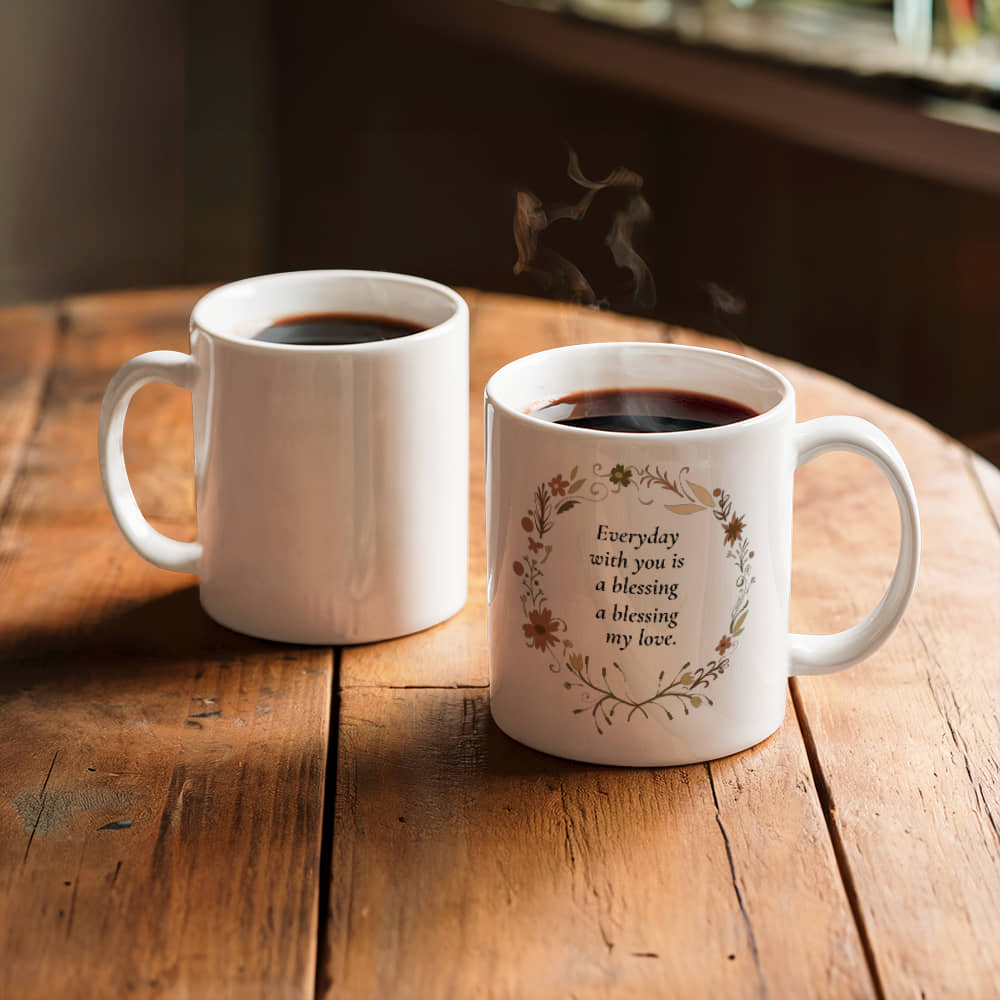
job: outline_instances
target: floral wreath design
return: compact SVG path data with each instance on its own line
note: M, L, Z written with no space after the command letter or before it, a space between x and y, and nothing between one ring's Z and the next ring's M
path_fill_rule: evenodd
M734 512L731 495L718 487L711 491L688 480L689 467L684 466L674 478L659 467L616 464L606 473L600 463L594 465L592 477L578 476L578 466L571 470L567 479L560 473L536 487L532 503L520 523L527 536L527 552L511 567L520 580L524 643L549 658L549 669L555 674L565 669L570 676L562 685L568 690L577 689L585 704L572 710L575 715L589 711L599 734L612 724L619 709L630 722L636 714L648 719L655 708L661 711L670 722L679 706L685 715L705 704L715 704L706 692L730 667L730 650L737 648L749 614L749 592L756 578L751 575L753 552L745 535L745 517ZM667 669L659 671L655 693L638 701L629 694L624 668L614 660L610 666L592 667L590 656L575 650L566 621L552 612L543 589L544 567L554 545L546 540L557 518L584 502L598 502L633 488L640 503L648 506L655 502L655 491L662 490L673 494L681 501L662 505L674 514L688 516L710 511L722 530L722 542L726 557L734 561L736 594L727 629L713 649L717 656L698 667L685 662L667 682Z

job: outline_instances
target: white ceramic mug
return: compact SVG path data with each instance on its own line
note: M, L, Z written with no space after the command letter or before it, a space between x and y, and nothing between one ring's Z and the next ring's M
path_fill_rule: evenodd
M191 354L157 350L129 361L113 377L104 396L99 431L101 470L111 511L122 533L138 553L159 567L199 574L202 607L214 619L233 630L273 640L322 644L361 643L410 633L447 619L464 605L467 586L468 421L468 309L462 298L446 287L419 278L375 272L342 270L293 272L248 279L215 289L196 304L191 319ZM183 543L160 534L142 517L128 481L121 442L126 410L133 393L151 381L163 381L192 391L198 540ZM424 330L395 339L348 345L301 346L257 341L252 336L274 321L294 314L367 313L408 321Z
M899 454L880 429L856 417L828 416L796 425L794 391L783 375L753 360L716 351L666 344L620 343L566 347L521 358L492 375L486 392L488 584L491 705L494 720L508 735L536 749L573 759L616 765L682 765L728 755L757 744L779 728L783 719L788 675L837 671L871 654L901 620L915 585L920 551L919 518L914 491ZM886 595L869 618L842 633L826 636L788 635L794 469L806 461L836 448L851 451L875 461L890 481L899 505L902 529L898 563ZM580 391L639 388L668 388L718 396L743 404L759 415L726 425L668 433L622 433L560 425L532 414L539 407Z

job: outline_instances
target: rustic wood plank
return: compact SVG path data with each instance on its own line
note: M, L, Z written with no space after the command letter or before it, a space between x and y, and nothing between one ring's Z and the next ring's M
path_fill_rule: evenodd
M484 691L398 691L393 685L486 683L482 608L406 641L345 651L346 684L388 686L345 691L329 930L321 992L411 995L730 995L992 995L1000 982L1000 961L991 932L999 898L997 677L991 669L1000 543L990 503L997 482L962 449L918 421L827 377L778 361L800 391L800 417L854 411L886 428L911 466L924 516L925 564L914 605L900 632L880 653L848 674L793 682L807 747L791 711L781 732L761 747L706 768L632 772L568 764L513 745L485 719ZM92 447L100 394L115 365L142 349L182 346L190 293L77 299L52 377L40 358L27 399L47 398L41 419L24 422L7 467L21 467L0 532L0 830L0 993L23 996L223 994L297 997L310 991L316 927L315 882L331 668L328 651L292 649L237 636L208 623L198 608L191 580L149 568L120 541L105 510ZM894 500L875 469L854 456L826 456L799 474L792 626L802 631L842 628L872 607L891 571L897 532ZM126 433L129 460L143 507L174 534L191 533L189 399L167 388L140 393ZM495 329L475 364L490 372L510 356L582 335L553 319L570 308L482 297ZM864 940L858 938L810 774L814 775ZM613 316L569 316L597 340ZM691 334L657 328L645 333L716 344ZM866 943L878 981L873 985L861 951Z
M996 947L996 916L1000 909L1000 680L995 668L995 637L1000 626L1000 542L997 526L970 471L968 451L923 422L845 384L790 363L777 362L798 388L800 417L845 412L865 417L883 428L895 442L910 470L920 503L924 545L920 580L912 605L898 633L870 660L841 675L796 679L793 684L828 805L830 821L858 900L858 912L871 947L878 976L887 996L988 996L1000 991L1000 952ZM880 474L868 463L851 455L828 455L801 469L797 477L792 623L795 630L825 632L848 626L873 608L892 572L899 532L895 501Z
M503 365L523 355L578 342L670 339L673 329L656 322L524 297L463 292L471 306L470 356L470 549L468 601L462 611L448 622L418 634L390 642L345 649L341 670L341 682L344 687L372 685L401 687L414 686L481 686L489 683L486 666L485 529L483 394L487 378Z
M321 996L545 998L648 997L874 996L874 992L836 869L793 714L782 731L763 745L726 762L675 769L618 769L581 765L536 753L507 738L489 720L486 691L365 689L347 690L342 700L327 966L320 980Z
M102 392L116 365L145 349L185 347L187 318L196 291L85 297L66 304L67 328L0 540L0 805L0 996L175 996L304 997L313 993L317 928L317 885L332 668L330 650L298 649L246 638L211 624L198 606L193 578L166 573L145 564L119 537L105 506L96 460L97 415ZM174 388L150 387L138 395L129 416L126 449L136 491L153 520L180 536L192 534L190 398Z
M58 337L59 309L55 306L28 305L0 310L0 512L5 510L13 483L20 468L24 450L35 428Z
M920 503L923 538L921 575L913 602L899 631L872 659L841 675L793 679L792 688L840 859L881 990L888 996L987 996L1000 992L1000 955L995 946L996 914L1000 905L1000 678L991 667L1000 612L996 597L1000 584L1000 475L994 467L919 419L845 383L788 361L729 345L781 369L796 387L799 419L845 412L871 420L890 436L907 462ZM899 533L895 500L880 473L859 456L826 455L798 471L796 484L791 623L795 631L826 632L848 627L873 608L892 573ZM687 332L679 339L724 347Z

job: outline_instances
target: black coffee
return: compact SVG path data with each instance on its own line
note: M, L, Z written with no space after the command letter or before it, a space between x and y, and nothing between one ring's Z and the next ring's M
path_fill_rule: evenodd
M274 343L307 346L342 345L357 344L394 339L420 332L426 328L408 321L384 316L348 313L318 313L287 316L275 321L253 336L254 340Z
M572 393L533 411L533 415L562 425L614 432L641 433L661 433L721 426L744 420L757 415L751 408L727 398L696 392L651 387L628 389L610 389Z

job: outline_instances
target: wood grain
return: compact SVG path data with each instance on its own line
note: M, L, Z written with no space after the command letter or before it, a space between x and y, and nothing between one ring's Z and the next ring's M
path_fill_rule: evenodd
M868 661L841 675L793 680L829 810L832 829L858 899L856 908L870 942L877 974L887 996L992 996L1000 992L1000 951L996 947L996 915L1000 910L1000 680L995 669L995 637L1000 626L1000 541L995 520L970 472L967 451L923 422L845 384L792 364L780 363L799 391L801 417L848 411L871 420L889 433L908 465L920 503L923 539L922 573L909 611L898 633ZM807 465L797 475L792 624L798 630L824 632L848 626L872 609L890 577L898 543L898 513L889 488L875 467L851 455L829 455Z
M874 992L836 868L793 714L771 741L725 762L675 769L617 769L575 764L534 752L507 738L490 722L486 691L364 689L346 691L342 702L327 968L320 979L322 997L483 997L498 998L872 996Z
M0 995L21 997L168 996L302 997L312 993L317 931L318 872L332 665L330 650L301 650L244 638L212 624L200 610L193 579L148 567L119 537L105 506L96 460L97 413L104 387L117 365L143 350L185 347L187 318L195 291L77 298L64 305L63 337L0 537L0 804ZM185 392L158 386L141 391L130 410L126 438L127 461L141 503L158 526L182 537L193 535L190 400Z
M712 765L654 771L588 767L537 754L505 738L488 719L485 635L481 397L486 376L514 356L580 340L669 339L743 351L743 347L660 325L529 300L469 293L473 316L470 604L450 622L403 640L342 651L337 787L330 849L329 912L318 913L321 834L333 666L331 650L263 643L218 628L200 612L194 579L148 567L120 538L106 509L96 464L96 415L106 382L121 361L150 348L186 349L186 317L198 291L184 290L91 297L0 312L0 860L0 995L33 998L122 995L280 997L325 996L474 997L994 996L1000 994L996 915L1000 910L1000 686L993 649L1000 620L1000 472L920 421L825 375L773 358L797 388L800 419L841 411L869 418L893 438L912 472L923 516L924 556L918 592L900 630L872 659L841 675L794 679L785 725L763 745ZM854 455L829 455L805 466L797 475L791 628L820 633L846 627L872 609L891 574L898 540L896 504L879 471ZM136 396L125 433L129 467L142 507L158 527L179 537L194 537L189 396L170 387L150 387Z

